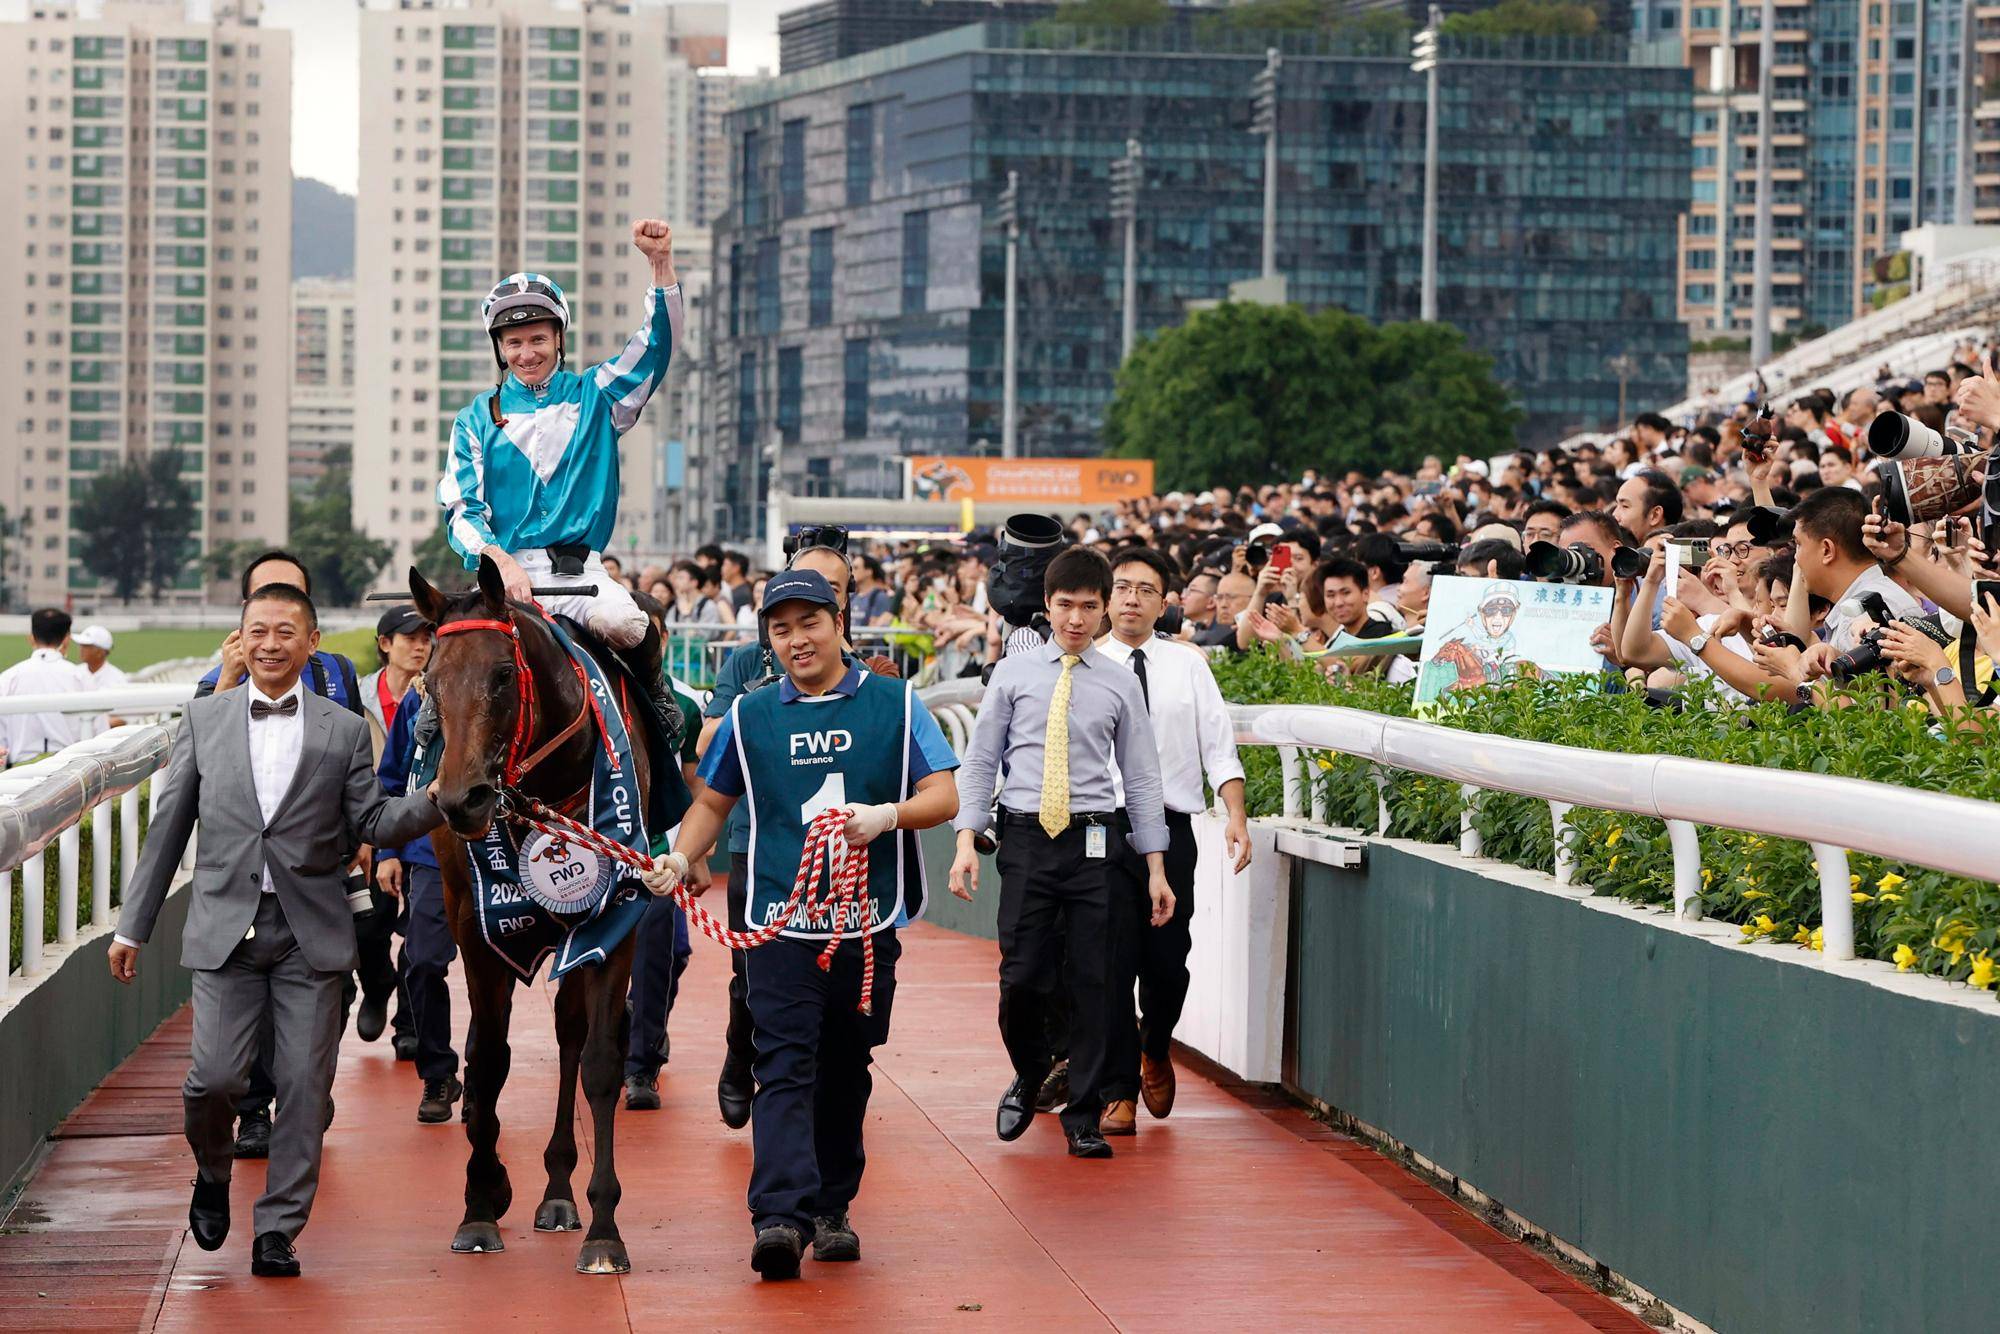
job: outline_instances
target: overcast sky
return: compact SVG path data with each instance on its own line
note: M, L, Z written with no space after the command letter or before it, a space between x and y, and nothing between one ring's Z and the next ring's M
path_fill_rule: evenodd
M266 0L264 24L293 30L294 67L293 168L295 175L316 177L350 193L356 188L358 144L357 7L346 0ZM780 10L793 8L807 0L729 0L731 67L749 73L761 67L775 70L777 63L776 16ZM29 0L0 0L0 21L24 19ZM193 0L196 14L208 13L207 0ZM101 6L87 3L85 12L96 12Z

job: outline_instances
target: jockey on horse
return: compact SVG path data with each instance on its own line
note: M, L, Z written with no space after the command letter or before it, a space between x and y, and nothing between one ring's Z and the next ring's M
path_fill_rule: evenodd
M651 264L642 322L619 355L580 374L563 369L571 315L561 287L538 273L514 273L492 289L481 310L501 374L500 383L465 406L454 422L449 466L437 489L450 543L471 571L485 555L499 568L509 599L535 603L531 588L595 585L595 592L541 598L543 610L578 621L624 658L671 738L678 738L684 723L662 670L662 635L626 587L608 574L601 561L617 515L620 482L618 444L663 379L683 326L682 295L672 257L671 227L661 220L634 222L632 242ZM437 731L434 706L427 701L418 725L418 745L425 747Z

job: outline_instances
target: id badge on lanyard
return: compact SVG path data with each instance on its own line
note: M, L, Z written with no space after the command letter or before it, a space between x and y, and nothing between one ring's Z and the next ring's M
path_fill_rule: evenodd
M1101 859L1107 856L1107 835L1105 826L1098 824L1086 825L1086 858Z

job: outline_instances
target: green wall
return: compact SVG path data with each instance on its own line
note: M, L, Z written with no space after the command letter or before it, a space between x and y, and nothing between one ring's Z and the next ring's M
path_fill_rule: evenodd
M180 966L178 949L189 897L185 889L166 898L152 939L167 944L142 951L137 979L127 987L111 980L106 963L107 935L79 946L0 1018L0 1187L0 1204L11 1198L47 1134L191 995L191 974Z
M996 865L991 857L982 857L979 885L970 904L950 894L948 876L955 849L955 833L946 825L920 833L928 877L929 902L923 920L952 930L986 939L995 939L997 935L997 911L1000 882Z
M1878 1331L1989 1328L1997 1322L1986 1284L2000 1269L2000 1233L1991 1206L2000 1172L2000 1005L1973 1009L1898 994L1860 979L1782 962L1792 948L1723 944L1431 859L1392 844L1370 842L1365 866L1351 871L1301 864L1294 894L1287 1080L1299 1091L1375 1126L1693 1317L1723 1331Z

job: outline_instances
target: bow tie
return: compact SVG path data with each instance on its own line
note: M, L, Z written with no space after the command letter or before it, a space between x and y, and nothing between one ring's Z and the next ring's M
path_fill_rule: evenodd
M271 702L259 699L253 699L250 705L250 716L253 721L275 715L288 717L297 714L299 702L298 695L289 695L281 701Z

